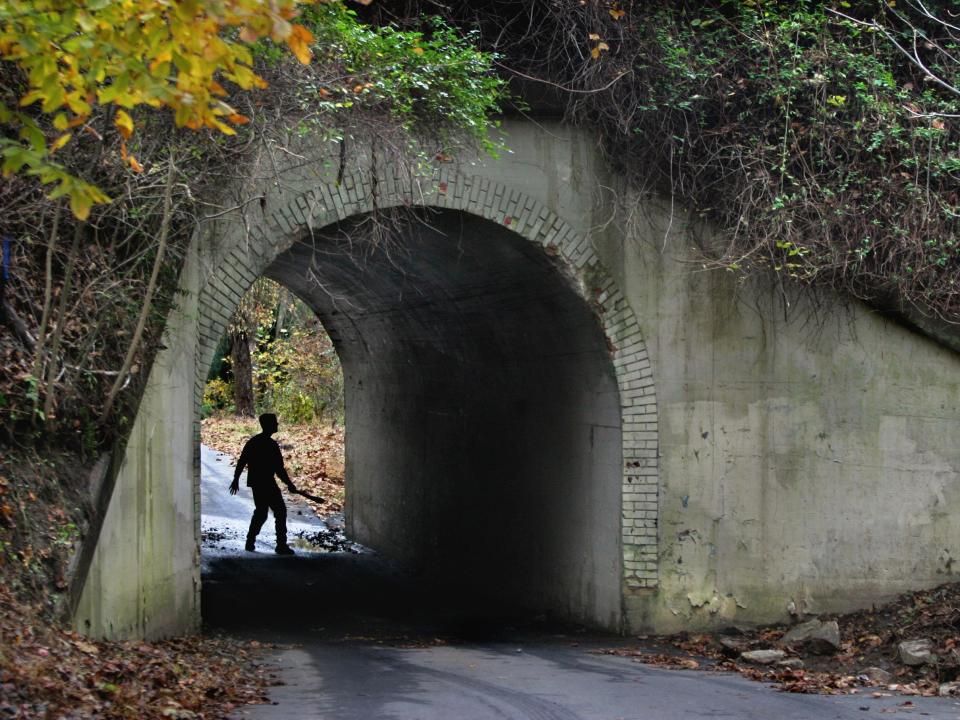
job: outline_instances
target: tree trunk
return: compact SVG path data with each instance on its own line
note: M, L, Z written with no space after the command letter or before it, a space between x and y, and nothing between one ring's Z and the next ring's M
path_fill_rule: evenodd
M274 338L281 338L281 331L284 327L286 320L288 304L290 303L289 292L286 288L281 286L279 290L278 297L277 315L274 330Z
M52 431L54 427L54 409L55 405L54 388L59 353L63 329L66 323L67 300L70 294L72 287L74 267L81 237L84 231L85 221L80 221L75 224L73 238L64 275L64 279L59 298L56 323L53 329L51 348L51 357L47 367L47 375L43 393L44 397L43 420Z
M246 333L231 333L231 368L233 376L235 411L237 415L253 417L255 413L252 371L252 364L249 340Z

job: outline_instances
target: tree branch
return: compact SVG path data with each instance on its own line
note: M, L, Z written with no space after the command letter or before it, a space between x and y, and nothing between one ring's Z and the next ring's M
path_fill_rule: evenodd
M100 418L101 422L109 416L118 393L125 387L125 381L132 366L152 305L153 296L156 289L159 272L163 262L168 238L172 211L172 190L175 173L175 165L172 155L170 158L164 197L163 213L160 230L157 252L136 327L121 368L107 396Z

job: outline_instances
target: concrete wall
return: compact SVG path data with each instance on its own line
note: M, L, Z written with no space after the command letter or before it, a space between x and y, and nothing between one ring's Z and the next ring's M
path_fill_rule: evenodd
M375 311L358 333L381 344L351 359L347 325L316 297L315 306L339 335L346 364L353 360L348 389L350 510L355 531L402 554L421 558L426 549L456 548L460 553L491 530L485 514L471 511L483 499L477 494L482 471L464 485L449 479L458 472L457 455L501 471L508 463L481 461L482 450L462 438L470 423L503 420L505 438L537 437L538 447L528 457L545 457L572 432L582 444L586 426L604 426L610 407L593 402L612 378L600 371L594 342L590 365L554 364L541 383L517 382L538 375L509 354L591 337L581 329L584 306L596 314L620 396L619 512L611 495L589 496L594 479L608 477L605 468L616 453L578 452L566 458L591 458L562 487L577 488L567 506L558 493L544 506L551 518L536 526L551 531L576 516L575 542L557 536L528 568L551 568L542 582L551 605L614 626L608 592L591 593L582 579L618 566L627 624L636 631L673 629L786 618L789 611L836 611L869 605L898 591L955 579L960 453L954 440L960 408L956 355L860 306L826 296L819 307L799 298L784 317L784 300L765 279L738 287L730 274L702 271L681 213L670 221L668 206L618 191L617 182L604 171L589 136L556 124L506 123L507 141L514 152L499 159L439 168L431 179L388 178L377 187L381 204L422 204L459 211L509 228L556 259L558 274L582 301L532 307L520 297L517 318L503 327L481 321L482 299L457 338L446 314L402 306L385 299L400 286L380 284L380 293L364 293L364 283L343 286L345 299ZM310 265L304 260L269 270L282 254L324 229L372 208L372 187L361 169L348 169L341 184L323 166L326 150L291 146L313 163L275 153L249 168L249 181L231 188L228 201L239 209L200 228L196 271L186 289L196 290L196 317L182 312L172 324L171 350L161 353L135 427L76 624L97 634L156 634L192 628L196 622L196 510L191 501L195 425L187 420L199 401L203 376L230 311L257 275L270 272L294 286ZM557 467L521 463L522 497L543 496ZM505 252L509 247L519 258L505 264L477 264L479 288L496 286L495 269L517 269L523 244L494 240L489 249ZM576 549L598 537L586 574L559 570L575 562ZM402 526L397 519L407 497L421 495L417 523ZM421 266L440 289L453 267L448 261ZM563 408L553 432L559 440L540 444L536 430ZM463 379L477 372L498 391L491 399ZM491 296L493 315L510 318L507 295ZM460 442L452 433L434 448L426 439L461 424ZM331 265L328 281L341 277L346 267ZM476 228L465 233L469 245L484 235ZM395 485L369 479L384 475L386 464ZM522 332L524 322L536 333L527 346Z
M647 199L623 235L611 232L598 242L604 262L616 271L643 327L657 386L660 426L661 484L658 592L627 597L629 624L662 631L739 622L757 623L786 619L791 611L826 613L865 607L904 591L958 579L954 559L960 551L960 423L960 357L919 335L873 313L862 304L826 293L814 298L783 293L765 278L739 286L731 273L702 271L695 240L681 214L670 223L667 207Z
M583 163L596 160L578 140L553 144L533 127L517 127L524 156L507 156L494 167L443 165L426 178L389 174L376 182L376 205L420 205L456 211L454 227L436 237L424 258L401 270L392 255L377 298L364 281L347 287L346 304L371 309L370 317L344 317L359 322L360 347L376 349L352 363L358 372L349 390L351 492L348 513L357 532L383 550L445 570L501 583L508 600L536 606L613 629L622 627L622 582L638 587L654 583L655 519L633 526L620 523L620 508L656 504L656 412L650 368L636 320L582 232L589 223L589 196L579 193L578 183L589 174ZM328 147L312 148L308 138L281 159L265 155L249 168L249 181L224 186L224 202L236 208L199 228L195 242L195 264L182 286L197 312L175 314L140 410L76 618L77 627L97 635L132 636L181 632L197 625L198 492L192 506L178 493L196 448L196 421L207 367L233 309L253 281L292 248L302 248L325 227L371 211L375 185L361 167L348 167L340 181ZM358 259L318 271L317 263L300 262L281 279L294 286L307 278L345 282ZM435 284L432 311L418 282L410 289L397 279L418 273ZM398 289L410 298L398 304L387 295ZM170 489L171 497L154 503L160 486ZM177 538L177 545L157 542L156 533ZM515 181L536 194L519 191L499 180ZM194 573L163 572L169 564ZM349 367L349 342L339 344ZM461 415L460 427L443 419ZM181 411L192 404L193 422ZM506 442L498 456L487 450ZM574 218L569 224L554 208ZM337 334L333 314L325 316Z
M80 632L97 637L124 638L155 638L196 631L199 626L199 520L195 472L198 449L193 391L196 373L198 261L195 244L186 258L177 307L171 312L163 342L166 348L158 354L128 440L94 555L74 615L74 627Z

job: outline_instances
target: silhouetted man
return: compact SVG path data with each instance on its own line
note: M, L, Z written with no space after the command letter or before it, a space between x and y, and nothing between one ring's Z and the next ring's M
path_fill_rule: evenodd
M286 508L279 488L273 476L278 476L292 492L297 492L284 467L282 455L278 443L270 437L279 429L276 414L266 413L259 416L262 432L248 440L244 447L236 467L234 479L229 489L231 496L239 491L239 478L244 468L248 467L247 484L252 490L255 506L246 541L245 550L255 552L255 540L267 517L268 509L274 513L277 543L275 553L292 556L295 552L287 545Z

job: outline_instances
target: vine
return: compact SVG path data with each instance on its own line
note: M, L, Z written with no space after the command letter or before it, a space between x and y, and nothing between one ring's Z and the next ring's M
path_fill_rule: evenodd
M960 102L951 88L960 87L960 41L950 20L960 13L959 1L851 2L748 0L667 3L632 0L539 0L533 3L490 2L454 13L457 22L481 28L483 40L503 54L502 68L518 77L538 79L562 96L570 120L600 132L607 156L633 189L672 197L720 230L717 242L704 250L706 263L741 275L768 271L796 283L837 288L884 307L911 308L953 323L960 322L958 218L960 211Z

